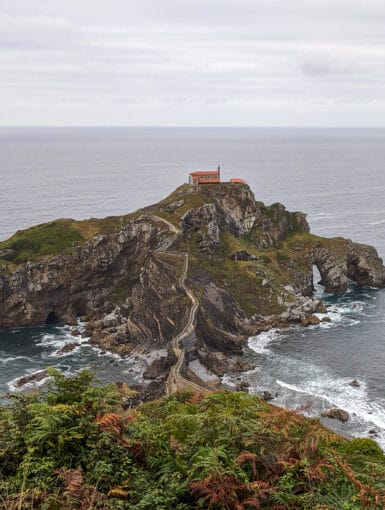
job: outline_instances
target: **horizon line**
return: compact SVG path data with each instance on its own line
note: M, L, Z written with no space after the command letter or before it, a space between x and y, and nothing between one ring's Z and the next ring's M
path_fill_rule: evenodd
M170 128L193 129L247 129L384 129L385 125L328 125L330 126L322 125L159 125L130 125L118 124L114 125L92 124L53 124L35 125L31 124L19 125L14 125L0 124L0 129L5 128Z

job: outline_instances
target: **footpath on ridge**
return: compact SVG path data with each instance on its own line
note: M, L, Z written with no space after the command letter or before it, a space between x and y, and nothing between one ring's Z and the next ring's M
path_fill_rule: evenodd
M188 271L189 263L188 253L184 253L184 267L179 279L180 284L184 291L191 301L191 306L188 319L182 331L172 339L171 346L177 358L177 360L170 370L168 378L166 382L166 394L170 395L179 391L193 390L200 393L210 391L205 387L197 384L187 379L182 375L181 370L185 361L185 351L183 343L186 339L194 335L196 322L196 316L199 304L197 299L185 283ZM156 215L153 215L153 218L166 224L175 235L170 239L165 247L162 247L162 251L166 250L171 246L180 230L167 220Z
M191 390L202 392L208 392L207 388L199 385L185 378L181 373L181 369L184 363L185 357L185 350L182 343L195 332L196 314L198 309L199 303L197 299L186 285L185 282L188 270L188 253L184 254L185 259L183 271L180 279L180 283L192 303L187 323L181 332L172 340L171 345L177 358L176 364L171 369L166 384L166 393L169 395L178 391Z

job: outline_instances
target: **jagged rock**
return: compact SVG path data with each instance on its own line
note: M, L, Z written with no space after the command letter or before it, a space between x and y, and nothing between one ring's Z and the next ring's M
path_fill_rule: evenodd
M75 336L74 337L82 335L81 334L81 332L77 329L71 331L71 336Z
M42 370L29 375L23 376L18 379L15 384L19 388L26 385L26 384L39 382L48 377L48 373L47 370Z
M56 352L57 355L62 355L67 354L71 352L77 347L80 345L77 343L70 343L68 344L67 344Z
M303 326L316 325L320 324L321 320L316 316L311 314L307 314L304 318L301 319L301 323Z
M90 232L98 232L92 237L71 243L61 252L46 256L39 252L33 260L8 264L7 257L16 260L18 243L0 246L0 326L30 326L57 319L77 326L79 317L86 323L83 334L102 349L127 354L138 348L150 350L168 347L171 340L182 331L189 317L192 302L186 287L200 300L196 318L196 345L200 362L218 375L222 375L231 365L228 354L241 354L248 337L273 327L282 327L294 324L314 324L318 321L313 314L326 312L321 300L312 296L313 265L317 265L327 292L343 292L349 278L362 285L381 287L385 285L385 269L374 248L340 238L328 239L310 235L304 213L287 211L282 204L267 206L257 201L246 184L222 184L207 187L182 186L166 199L129 217L122 216L118 221L92 220ZM185 285L181 280L181 260L186 252L190 256ZM231 264L228 259L234 255L248 261L254 261L249 264ZM76 230L77 222L71 222L71 228ZM258 256L250 255L255 250Z
M243 381L238 384L237 385L236 390L237 388L237 391L249 392L249 390L250 384L248 382L244 381Z
M175 212L176 209L180 207L184 204L184 200L182 199L181 199L166 206L166 210L171 213Z
M361 386L359 382L356 380L351 380L353 381L349 382L349 385L353 387L356 387L357 388Z
M252 370L255 368L256 364L251 362L239 359L236 359L234 363L231 368L232 371L240 372L244 372Z
M318 267L326 292L342 293L346 291L348 287L348 278L363 286L382 287L385 283L385 269L382 261L373 247L357 243L341 238L337 238L335 242L337 246L333 247L317 246L313 252L313 263Z
M146 368L143 374L143 379L157 379L160 377L166 377L170 369L175 363L177 360L176 356L170 353L168 356L163 356L156 359Z
M321 416L333 419L336 419L342 422L345 422L349 420L350 416L348 412L338 408L333 408L329 410L321 413Z
M262 395L262 399L266 401L270 401L274 398L271 392L266 390L264 391L263 391Z

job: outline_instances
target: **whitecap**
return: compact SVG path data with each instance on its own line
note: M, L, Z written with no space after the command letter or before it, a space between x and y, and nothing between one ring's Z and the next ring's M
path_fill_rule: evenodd
M21 376L19 376L6 383L10 391L15 392L19 392L28 389L30 389L42 386L49 380L52 378L48 375L42 379L38 381L32 381L25 384L21 386L18 385L18 382L24 377L30 375L34 375L44 371L42 368L38 369L30 369L26 371L26 373Z
M266 354L272 351L266 347L273 341L279 339L279 333L277 329L272 329L266 332L261 332L259 335L250 337L248 341L248 345L250 349L259 354Z
M30 358L26 356L21 355L19 356L9 357L0 359L0 363L6 364L10 362L17 361L15 360L23 359L31 362L34 361Z
M278 379L276 381L278 385L289 390L297 393L301 393L316 397L331 405L348 411L351 415L351 420L361 420L367 423L373 424L385 431L385 411L384 402L368 400L367 387L364 381L361 381L361 387L355 388L349 385L350 379L343 378L335 379L328 377L322 377L314 380L304 381L298 384L290 384Z
M222 383L226 386L233 388L237 387L236 386L235 377L229 374L225 374L222 378Z

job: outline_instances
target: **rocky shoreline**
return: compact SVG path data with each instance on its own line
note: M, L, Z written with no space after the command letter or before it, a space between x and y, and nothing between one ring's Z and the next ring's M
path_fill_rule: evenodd
M317 266L326 292L346 292L349 278L362 286L381 287L385 286L385 268L375 249L343 238L328 239L312 235L303 212L288 212L280 203L268 206L256 201L249 187L243 183L200 186L183 185L163 201L125 217L85 222L62 220L16 233L14 237L0 244L0 327L30 326L58 320L75 325L79 317L86 322L84 334L99 348L125 355L141 350L147 352L163 349L168 353L155 360L146 370L145 379L153 381L154 393L162 392L176 355L170 343L183 329L190 315L191 301L186 292L187 287L198 301L194 334L179 347L185 352L184 378L199 379L203 386L216 386L210 379L215 380L234 367L234 356L241 354L249 336L274 328L316 325L322 320L315 314L326 312L322 301L313 295L313 266ZM181 278L186 255L190 261L182 282ZM74 230L83 238L72 242ZM53 240L48 238L52 229L55 233ZM55 253L54 242L61 246ZM58 244L58 235L64 238ZM44 229L45 238L39 229Z

